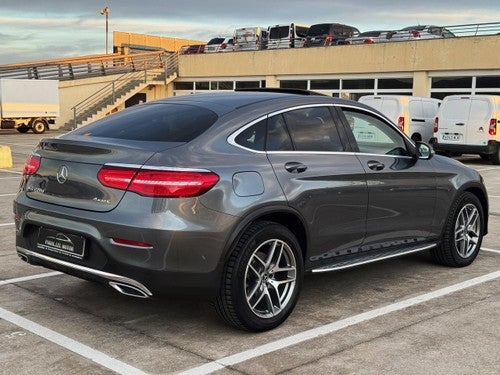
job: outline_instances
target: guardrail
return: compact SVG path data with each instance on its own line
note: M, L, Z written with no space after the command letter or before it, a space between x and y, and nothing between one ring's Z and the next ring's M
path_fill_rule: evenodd
M163 68L173 69L177 70L177 66L173 67L171 55L176 55L176 53L168 53L164 51L155 51L143 53L124 55L117 54L90 56L75 58L44 61L29 63L2 65L0 67L0 78L33 79L47 79L66 80L124 73L134 71Z
M500 22L490 22L492 23L469 24L461 25L457 25L443 26L450 31L458 37L463 36L473 36L496 35L500 35Z

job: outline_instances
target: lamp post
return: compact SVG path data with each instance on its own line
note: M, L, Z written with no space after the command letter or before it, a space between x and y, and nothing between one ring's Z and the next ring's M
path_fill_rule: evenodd
M106 30L105 28L106 36L106 54L108 54L108 19L110 11L109 7L106 6L106 7L100 10L100 13L101 15L105 15L106 19Z

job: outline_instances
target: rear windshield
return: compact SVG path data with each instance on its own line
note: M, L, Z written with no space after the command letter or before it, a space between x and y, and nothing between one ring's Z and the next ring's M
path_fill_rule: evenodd
M307 33L308 36L312 36L327 35L330 33L331 24L315 24L317 25L312 25L309 29Z
M141 141L180 142L188 142L196 138L216 122L218 116L210 110L191 105L177 104L162 104L139 105L114 114L76 130L73 134L100 137Z
M214 38L210 40L207 44L209 45L218 44L222 44L224 42L224 38Z
M269 39L280 39L289 37L289 26L282 26L280 27L274 27L270 29Z

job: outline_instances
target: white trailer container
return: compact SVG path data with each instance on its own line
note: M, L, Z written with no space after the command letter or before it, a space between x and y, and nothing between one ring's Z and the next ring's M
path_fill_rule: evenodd
M58 81L54 80L16 79L0 79L0 120L2 129L14 128L23 133L31 129L36 133L43 133L50 125L55 123L55 118L59 116L59 94Z

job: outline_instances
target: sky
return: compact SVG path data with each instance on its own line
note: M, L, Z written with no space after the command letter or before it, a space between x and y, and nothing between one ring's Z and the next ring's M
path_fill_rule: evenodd
M455 25L490 22L500 22L500 0L415 0L411 1L377 0L231 0L222 1L192 0L0 0L0 65L14 63L105 53L106 34L105 29L105 16L99 13L102 8L109 7L109 45L112 46L112 31L118 31L207 41L216 36L230 36L235 28L254 26L266 27L271 25L295 22L309 25L326 22L336 22L355 26L361 31L381 29L397 29L418 24Z

